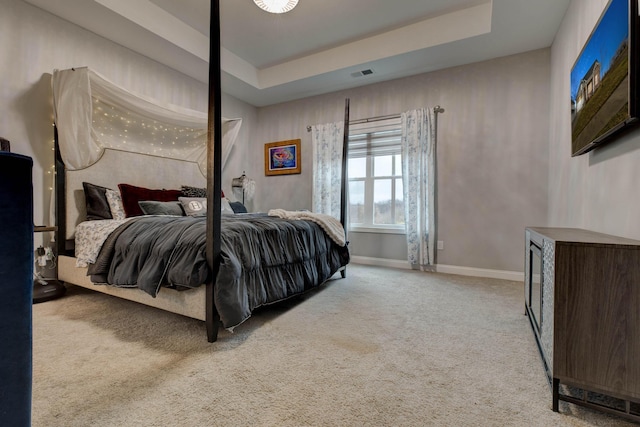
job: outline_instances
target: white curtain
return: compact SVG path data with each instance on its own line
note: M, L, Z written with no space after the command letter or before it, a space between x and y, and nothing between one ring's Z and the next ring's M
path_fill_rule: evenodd
M342 161L343 151L344 122L340 122L317 125L312 126L313 166L313 183L312 192L313 212L327 214L340 220L341 202Z
M405 222L408 256L408 260L412 266L423 269L434 265L435 245L435 151L436 147L435 120L435 113L430 109L416 109L401 114L402 128L402 162L403 190L405 209Z
M88 167L100 158L105 148L109 148L197 162L202 173L206 177L208 113L192 110L155 100L129 91L116 85L92 70L83 67L66 70L54 70L52 81L55 119L61 155L67 169L76 170ZM224 166L240 129L242 119L230 119L222 118L222 166Z

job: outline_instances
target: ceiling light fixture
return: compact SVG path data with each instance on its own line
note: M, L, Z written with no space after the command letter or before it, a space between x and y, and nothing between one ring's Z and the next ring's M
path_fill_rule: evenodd
M277 14L284 13L291 11L297 4L299 0L253 0L256 5L262 9L268 12Z

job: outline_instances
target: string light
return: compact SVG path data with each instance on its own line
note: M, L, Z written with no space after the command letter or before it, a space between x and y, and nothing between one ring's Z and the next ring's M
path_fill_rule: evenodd
M165 157L183 158L197 148L206 149L206 128L194 128L171 125L127 111L121 111L117 107L94 97L93 102L94 112L92 122L94 134L98 136L102 145L118 148L128 147L126 151L133 151Z

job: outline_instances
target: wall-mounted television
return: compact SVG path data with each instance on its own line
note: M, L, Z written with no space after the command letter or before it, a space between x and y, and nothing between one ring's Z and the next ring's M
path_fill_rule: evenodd
M571 150L572 156L581 155L613 139L639 121L640 108L640 98L638 90L639 72L638 62L640 45L638 37L639 22L638 13L638 0L610 0L596 25L571 69L571 125L572 137Z

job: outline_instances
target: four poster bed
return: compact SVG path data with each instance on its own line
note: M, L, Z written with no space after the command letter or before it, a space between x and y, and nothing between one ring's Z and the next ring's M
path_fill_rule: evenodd
M86 68L54 71L53 85L56 132L56 204L58 280L205 321L209 342L216 341L219 324L230 331L249 317L255 308L287 299L321 285L339 270L343 274L349 259L344 222L345 203L346 143L343 152L342 213L340 221L327 215L276 210L271 215L235 213L221 191L221 170L241 126L241 119L225 119L220 116L219 45L212 40L209 115L155 102L131 93ZM212 4L212 38L219 33L218 8L216 0ZM345 142L348 137L348 99L345 110Z

